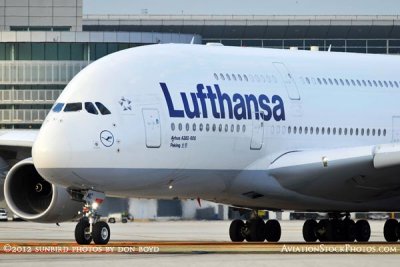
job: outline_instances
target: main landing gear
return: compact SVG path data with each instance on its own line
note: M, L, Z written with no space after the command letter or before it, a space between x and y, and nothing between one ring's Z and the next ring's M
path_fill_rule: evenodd
M330 214L330 219L323 219L318 222L315 220L306 220L303 226L303 237L306 242L315 242L318 240L321 242L352 242L356 241L361 242L366 242L370 239L371 231L368 221L364 220L359 220L355 222L351 220L349 214L344 215L338 214Z
M281 230L280 223L276 220L268 220L265 224L262 218L254 214L249 220L245 222L241 220L233 220L230 226L229 233L230 237L233 242L241 242L245 240L249 242L262 242L266 240L270 242L279 242L281 235Z
M97 213L97 209L102 202L104 201L105 197L104 193L102 193L91 191L89 191L82 197L86 204L83 208L83 212L84 216L79 221L75 228L75 239L78 244L87 245L91 243L92 241L96 244L102 245L107 244L110 238L110 229L107 223L99 220L101 216Z

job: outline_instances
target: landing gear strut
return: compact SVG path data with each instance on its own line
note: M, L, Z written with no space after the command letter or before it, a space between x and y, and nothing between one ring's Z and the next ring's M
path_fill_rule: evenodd
M232 221L229 231L230 237L233 242L241 242L245 240L249 242L262 242L266 240L270 242L279 242L281 235L281 230L280 223L276 220L268 220L265 224L262 218L255 214L251 218L245 222L241 220L236 220Z
M105 197L104 193L97 192L91 191L87 191L83 198L86 204L83 208L83 212L84 216L79 221L75 228L75 239L78 244L86 245L91 243L93 239L95 244L98 244L102 245L107 244L110 238L110 229L107 223L99 220L101 215L97 213L97 209L102 202L104 201Z
M315 242L318 240L321 242L354 242L355 240L359 242L366 242L370 239L371 231L368 221L364 220L360 220L356 223L352 220L350 218L349 214L330 214L330 219L323 219L318 222L314 220L306 220L303 226L303 237L306 242Z

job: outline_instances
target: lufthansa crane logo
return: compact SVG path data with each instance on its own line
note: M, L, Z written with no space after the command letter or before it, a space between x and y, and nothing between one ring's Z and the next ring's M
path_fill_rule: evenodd
M105 130L100 133L100 140L102 144L106 147L111 147L114 143L114 138L113 134L109 131L107 130Z

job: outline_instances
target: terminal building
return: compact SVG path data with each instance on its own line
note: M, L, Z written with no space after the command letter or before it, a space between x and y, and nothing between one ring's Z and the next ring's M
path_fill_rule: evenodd
M389 54L400 54L400 16L390 15L373 16L369 15L340 16L322 15L185 15L152 15L148 14L132 15L95 15L83 14L83 0L0 0L0 129L38 129L55 101L69 81L81 70L94 61L106 55L120 50L143 45L161 43L196 43L219 42L227 46L253 47L287 49L293 47L306 50L316 46L321 51ZM166 202L153 200L148 203L150 209L139 209L135 217L154 218L162 216L196 216L209 218L214 216L210 210L215 210L215 218L226 218L227 213L218 205L207 204L206 209L194 215L189 207L196 207L196 202L182 202L178 201ZM132 200L136 205L143 204L140 200Z

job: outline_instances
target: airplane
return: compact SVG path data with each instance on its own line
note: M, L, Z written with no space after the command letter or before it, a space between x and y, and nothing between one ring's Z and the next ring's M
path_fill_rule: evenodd
M400 63L397 56L331 52L302 51L232 47L210 43L206 45L180 44L162 44L143 46L116 52L94 62L77 74L66 87L47 116L39 132L9 132L0 136L1 150L11 152L17 162L8 170L4 183L5 199L11 210L25 220L43 223L56 223L82 216L75 228L75 239L78 244L108 244L111 233L108 224L101 221L97 210L107 196L168 199L203 199L251 210L251 217L246 221L234 219L228 229L232 242L279 242L282 228L277 220L263 220L257 214L257 210L326 212L330 218L319 220L306 220L301 231L306 242L328 241L365 242L369 240L371 232L368 220L351 220L350 212L399 211L400 195L400 81L398 74ZM399 241L400 223L395 219L387 219L382 232L388 242Z

